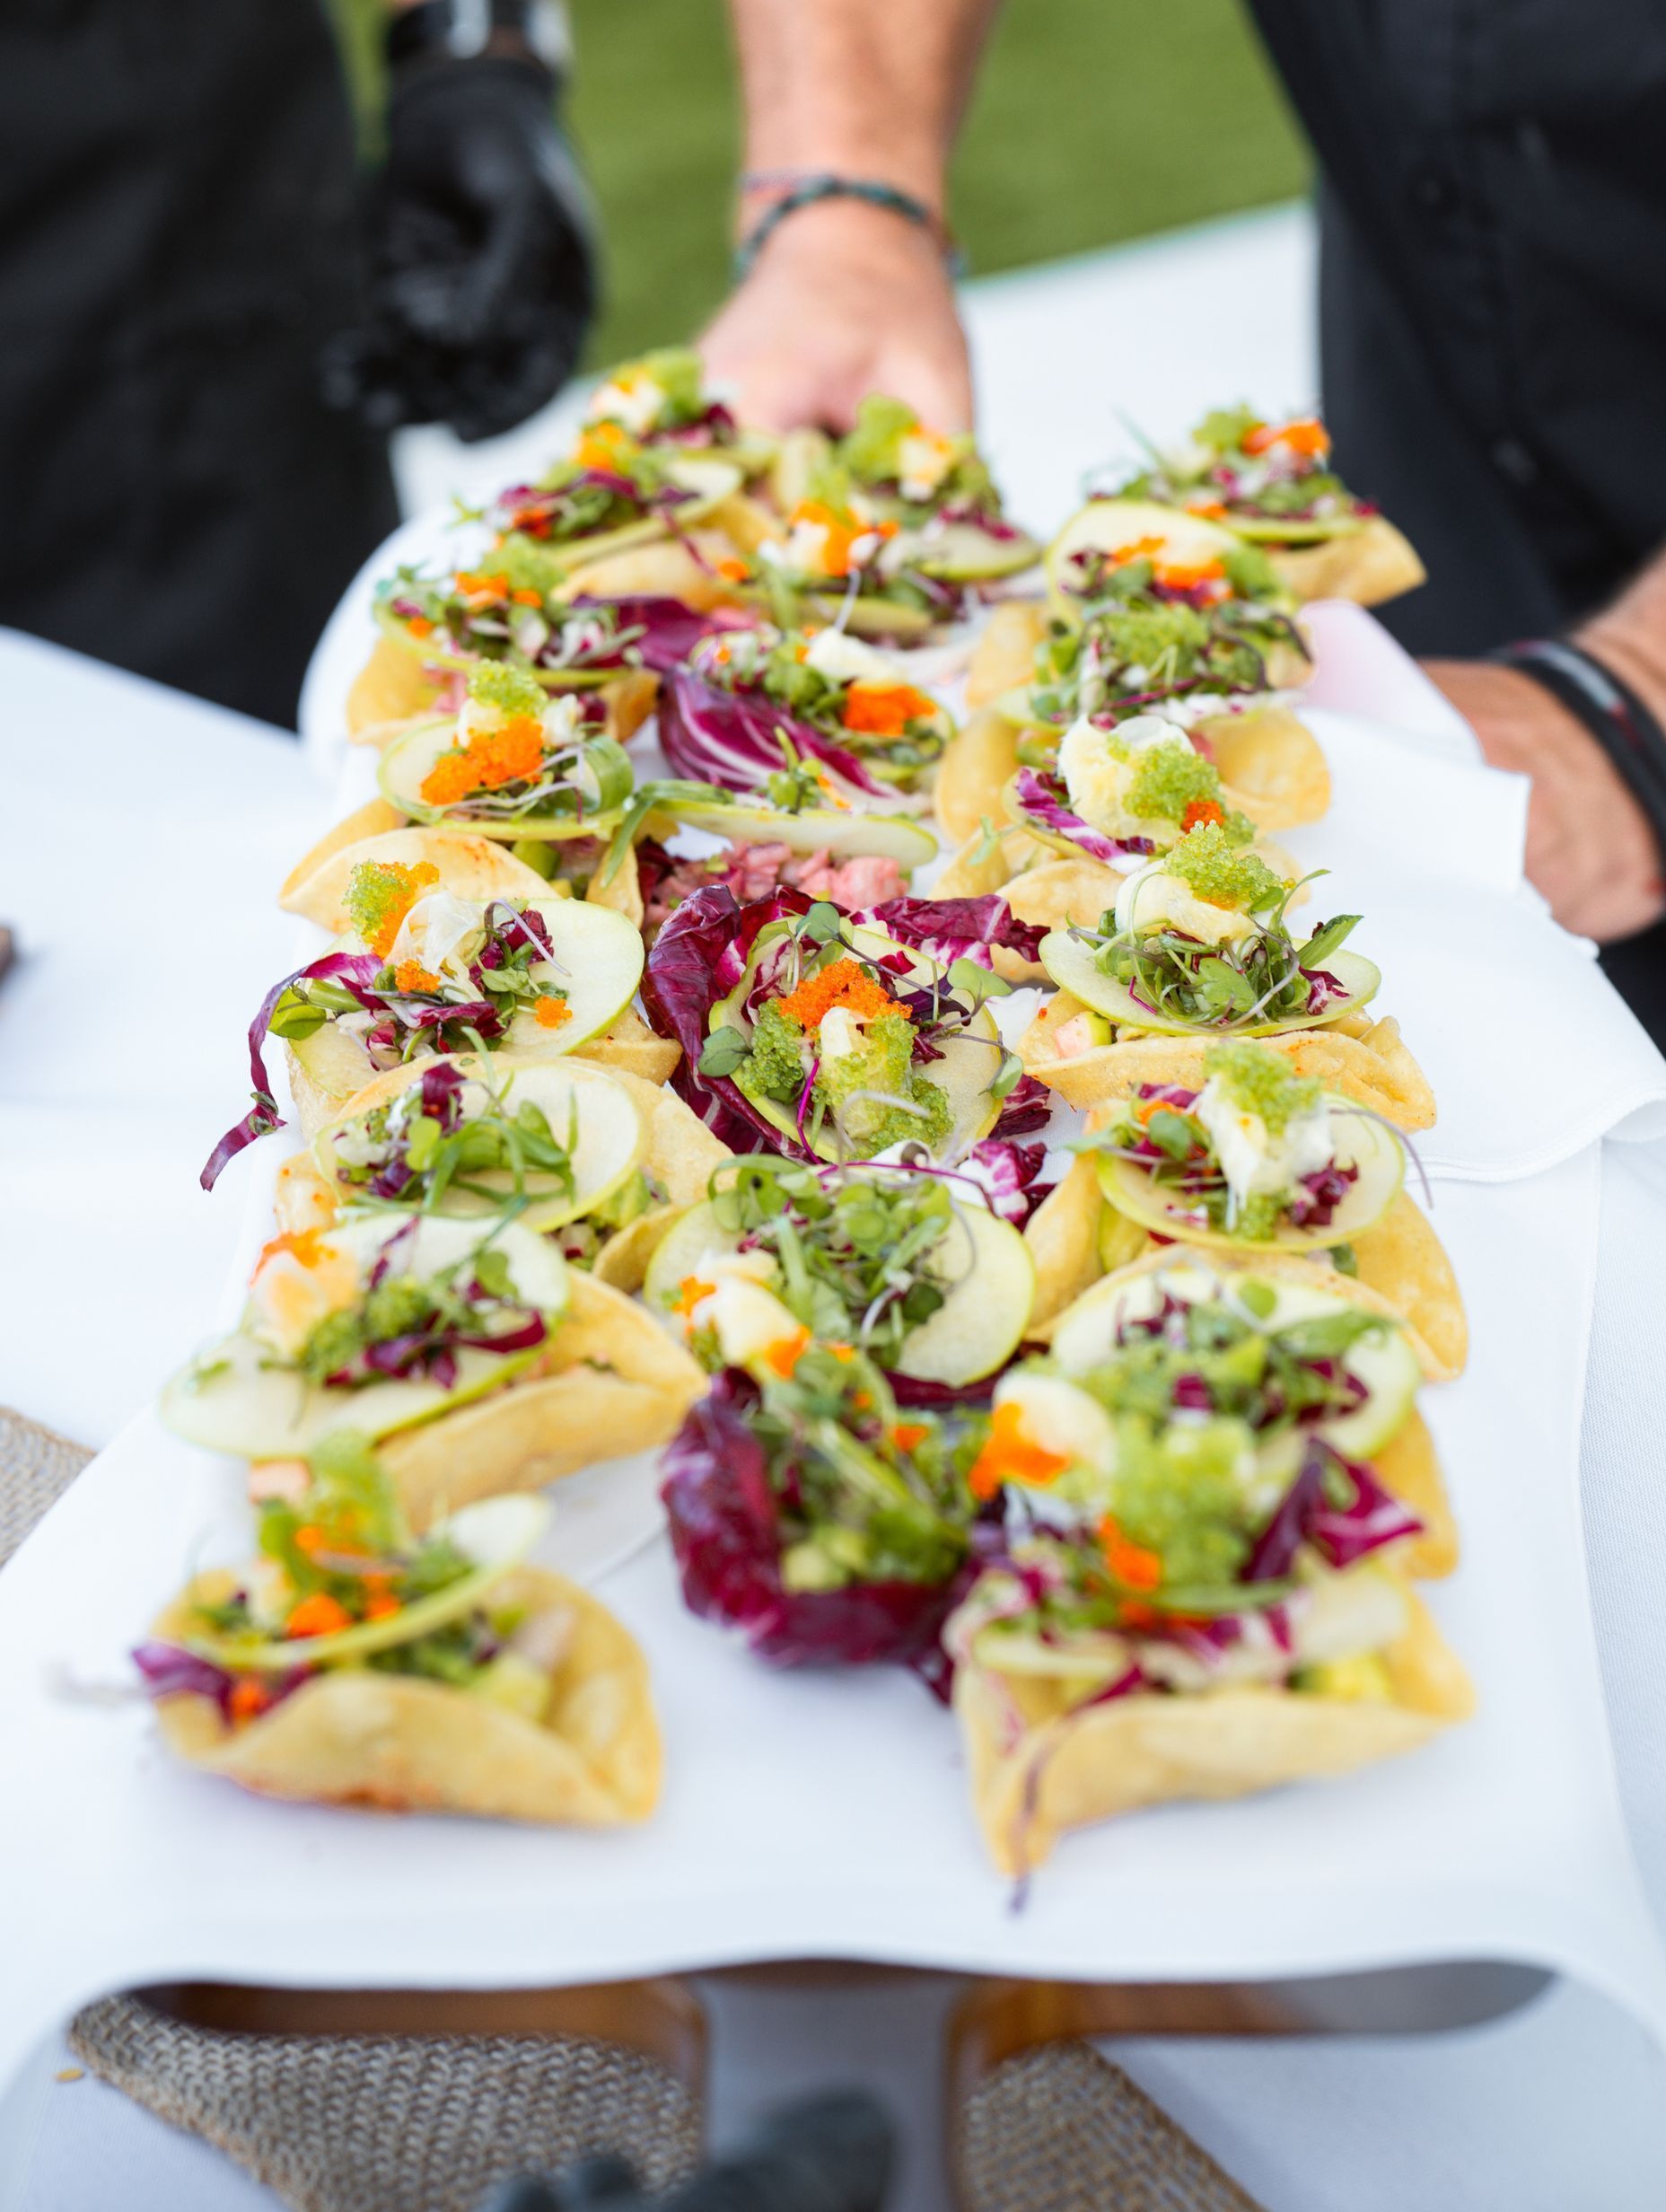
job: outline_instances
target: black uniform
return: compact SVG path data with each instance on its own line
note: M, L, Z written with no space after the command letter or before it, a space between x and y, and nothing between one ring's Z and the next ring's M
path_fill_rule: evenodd
M0 619L278 723L293 724L300 677L320 628L352 573L398 519L384 439L321 402L318 356L328 340L357 322L354 133L338 56L315 0L7 0L0 52Z
M1666 6L1659 0L1252 0L1255 15L1321 162L1321 348L1324 403L1340 470L1407 530L1430 572L1426 586L1381 610L1389 627L1417 654L1464 656L1566 627L1595 610L1666 542ZM1666 928L1655 928L1605 953L1605 965L1659 1037L1666 1027Z

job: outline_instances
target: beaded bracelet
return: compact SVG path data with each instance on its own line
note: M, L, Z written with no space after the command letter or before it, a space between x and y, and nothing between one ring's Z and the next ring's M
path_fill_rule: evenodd
M1486 657L1531 679L1585 726L1618 773L1648 821L1662 856L1666 858L1666 731L1635 692L1606 663L1583 648L1564 640L1536 638L1499 648Z
M831 172L750 171L739 180L741 191L778 190L781 194L741 241L734 256L734 276L739 282L750 273L765 244L783 222L802 208L836 199L853 199L895 214L925 232L940 245L951 275L958 277L965 273L965 259L931 208L916 196L882 180L845 177Z

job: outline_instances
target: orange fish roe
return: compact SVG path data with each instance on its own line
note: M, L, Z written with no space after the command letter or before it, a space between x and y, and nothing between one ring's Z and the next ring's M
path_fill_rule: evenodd
M286 1253L294 1257L301 1266L309 1268L317 1263L322 1230L313 1227L299 1231L285 1232L271 1239L262 1246L256 1263L256 1274L276 1255Z
M377 1620L390 1617L401 1610L400 1602L390 1592L383 1590L371 1595L365 1606L365 1619Z
M896 1011L895 1000L852 959L841 958L819 972L804 978L795 990L776 1001L777 1010L809 1031L817 1031L825 1015L837 1005L864 1021Z
M439 882L439 870L433 863L367 862L354 868L345 905L354 926L372 952L386 959L408 914L425 888Z
M925 1424L899 1422L893 1426L890 1432L891 1442L899 1452L910 1453L930 1434Z
M574 446L572 459L578 467L611 470L617 470L621 461L627 458L636 443L622 425L610 421L603 421L585 427Z
M1224 520L1228 511L1225 502L1211 496L1192 496L1185 502L1186 512L1203 519L1213 520Z
M1100 1522L1097 1532L1100 1547L1113 1576L1130 1588L1145 1591L1156 1589L1162 1579L1162 1559L1157 1553L1126 1538L1113 1516L1106 1515Z
M883 684L858 681L850 685L842 716L843 726L853 733L890 738L903 735L911 721L935 717L937 704L929 695L908 684Z
M745 559L736 556L722 557L715 563L716 574L723 579L736 584L747 582L750 575L750 566Z
M847 1343L836 1341L829 1341L823 1348L842 1364L848 1364L855 1357L855 1348Z
M767 1365L784 1380L790 1380L810 1341L810 1330L801 1325L790 1335L776 1340L764 1348L763 1357Z
M533 1018L538 1025L548 1030L557 1030L571 1019L571 1010L564 996L555 994L545 994L535 999L532 1009Z
M1222 561L1217 558L1192 564L1155 564L1153 570L1153 581L1167 589L1177 591L1193 591L1204 586L1219 585L1225 589L1225 573Z
M866 534L865 526L848 517L842 516L822 500L806 500L795 506L789 519L790 526L803 524L820 527L824 532L821 557L822 571L830 576L846 577L853 565L853 549L858 539Z
M436 627L434 621L425 616L417 615L407 618L406 626L410 635L419 639L425 639L432 634Z
M713 1283L691 1276L681 1279L678 1287L678 1295L670 1310L686 1319L692 1319L695 1308L706 1298L714 1295L716 1287Z
M1153 557L1162 553L1167 542L1166 539L1159 535L1148 535L1129 542L1108 556L1115 566L1127 565L1142 558Z
M270 1691L258 1678L245 1675L235 1681L229 1695L229 1716L234 1725L244 1725L259 1717L272 1702Z
M1224 824L1224 811L1218 802L1213 800L1195 799L1187 803L1181 817L1181 832L1188 832L1201 823Z
M1317 458L1328 454L1331 441L1322 424L1315 418L1300 418L1281 426L1259 425L1246 434L1242 441L1242 449L1249 454L1258 455L1275 444L1283 444L1296 453Z
M996 1406L993 1414L990 1433L969 1474L969 1485L975 1497L992 1497L1007 1479L1040 1486L1050 1482L1071 1463L1067 1455L1048 1452L1022 1435L1022 1408L1011 1402Z
M337 1598L328 1593L319 1592L301 1600L290 1611L285 1623L285 1634L287 1638L306 1638L335 1633L353 1625L352 1617Z
M478 791L494 789L513 782L535 779L543 763L545 735L541 721L534 715L514 715L493 729L475 733L465 745L442 755L419 786L422 799L434 805L452 804Z
M482 606L508 600L510 588L507 574L487 572L458 572L453 582L458 597Z
M400 961L395 970L395 984L398 990L403 993L429 992L438 989L440 979L415 959Z

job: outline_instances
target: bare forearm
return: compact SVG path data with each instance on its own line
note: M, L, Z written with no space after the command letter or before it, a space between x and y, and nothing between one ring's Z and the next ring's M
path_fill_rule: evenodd
M1566 926L1601 939L1624 937L1659 918L1666 900L1659 845L1642 810L1599 744L1581 722L1528 676L1494 663L1436 663L1428 671L1475 727L1488 761L1532 778L1528 832L1528 872ZM1634 689L1658 718L1666 723L1666 554L1662 554L1614 604L1580 628L1576 640Z
M746 112L746 165L750 170L815 169L880 178L908 190L941 213L946 162L969 94L982 44L1000 0L731 0Z
M931 231L899 211L845 196L796 207L768 234L746 278L701 340L708 368L752 421L782 428L810 422L837 432L848 428L864 395L881 391L910 404L933 426L950 429L970 422L971 390L967 349L943 251L944 170L997 0L731 0L746 105L746 167L754 172L820 172L888 184L919 199L939 220ZM780 197L779 184L742 194L736 213L737 237L750 237Z

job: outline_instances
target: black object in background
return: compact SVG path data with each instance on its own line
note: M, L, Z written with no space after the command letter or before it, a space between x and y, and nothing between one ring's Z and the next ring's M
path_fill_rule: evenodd
M466 441L510 430L555 395L576 367L594 309L594 243L590 202L559 120L561 75L533 47L541 28L561 20L540 12L540 0L425 0L390 20L387 154L370 197L371 266L366 327L335 350L330 365L331 399L382 430L403 423L443 421Z
M1594 612L1666 543L1666 443L1660 422L1666 356L1666 16L1658 0L1537 0L1531 6L1482 0L1250 0L1251 10L1321 162L1320 348L1324 404L1342 472L1404 527L1428 566L1428 584L1377 612L1415 654L1469 658L1524 637L1553 636ZM1666 1048L1666 924L1602 950L1602 966L1657 1041Z
M893 2130L878 2102L863 2093L840 2091L785 2106L765 2121L741 2148L713 2162L671 2194L645 2199L628 2164L616 2158L597 2158L553 2181L527 2176L503 2184L486 2199L479 2212L601 2212L604 2207L621 2212L881 2212L893 2156Z
M340 591L398 516L384 438L324 405L318 363L325 342L358 320L356 172L353 126L338 52L317 0L11 0L0 9L0 172L5 180L0 268L0 620L285 725L292 724L304 663Z
M321 626L354 573L399 519L386 444L393 423L443 419L470 438L511 427L554 393L574 366L592 312L591 248L583 194L554 116L556 75L532 56L418 54L394 69L388 162L372 189L371 299L364 298L364 202L342 63L319 0L0 0L0 620L287 727ZM522 19L507 0L480 0L487 22Z

